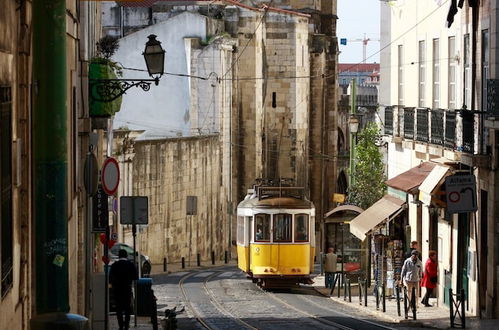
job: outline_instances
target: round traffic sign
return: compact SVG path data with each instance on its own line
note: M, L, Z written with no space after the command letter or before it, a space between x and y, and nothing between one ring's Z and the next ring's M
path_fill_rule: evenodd
M119 183L120 175L119 166L117 162L114 158L110 157L105 160L103 165L101 178L103 190L109 195L113 195L116 193Z

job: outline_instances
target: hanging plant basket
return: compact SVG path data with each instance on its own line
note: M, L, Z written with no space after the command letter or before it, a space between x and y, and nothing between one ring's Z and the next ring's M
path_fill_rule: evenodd
M115 63L105 58L95 58L90 61L89 74L90 83L89 94L89 98L90 102L89 106L90 110L90 117L112 117L116 112L120 111L122 100L121 96L111 101L99 101L99 96L95 88L104 88L101 86L92 86L96 79L117 79L121 73Z

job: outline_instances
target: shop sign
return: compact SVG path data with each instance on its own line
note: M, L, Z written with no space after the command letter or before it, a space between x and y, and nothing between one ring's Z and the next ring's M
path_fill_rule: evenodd
M474 175L455 175L449 176L445 179L446 190L447 212L451 214L456 213L464 213L477 211L476 190L476 179Z

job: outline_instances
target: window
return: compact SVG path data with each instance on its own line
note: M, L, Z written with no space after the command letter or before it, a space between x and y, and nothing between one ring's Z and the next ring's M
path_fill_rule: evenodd
M448 109L456 109L456 64L455 41L455 37L449 37L448 40Z
M425 68L425 41L419 41L418 52L418 61L419 65L418 80L419 84L418 93L418 106L420 107L424 107L425 101L425 77L426 73Z
M463 80L464 78L464 104L469 110L471 106L471 70L470 47L470 42L469 33L464 36L463 52L464 74Z
M439 108L440 102L440 71L439 64L440 60L439 49L439 39L433 39L433 52L432 56L433 70L432 78L434 79L432 83L433 87L432 95L433 101L432 105L434 109Z
M12 144L12 131L11 127L12 115L12 96L10 87L0 86L0 259L1 297L4 297L12 286L13 278L13 242L12 238L13 234L12 205L12 171L11 167L12 157L11 142Z
M256 215L255 216L255 234L254 241L257 242L269 242L270 240L270 215L268 214L258 214Z
M398 48L398 105L402 106L403 104L404 106L404 95L403 93L404 89L404 85L403 58L403 45L399 45Z
M309 235L309 226L308 215L304 214L297 214L295 217L295 239L294 237L295 242L306 242L310 239L308 237Z
M291 225L292 221L292 216L289 214L275 214L274 217L274 242L291 242L292 234L291 235L292 229Z
M240 216L238 216L237 219L237 243L241 245L244 245L245 242L244 237L244 217Z

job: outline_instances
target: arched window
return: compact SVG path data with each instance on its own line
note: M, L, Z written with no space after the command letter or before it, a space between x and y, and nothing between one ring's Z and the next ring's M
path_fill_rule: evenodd
M337 192L342 194L346 194L347 193L348 183L347 178L343 170L339 174L337 181Z
M337 143L338 147L338 151L340 152L344 150L345 150L346 146L345 145L345 138L342 130L339 126L338 129L338 139Z

